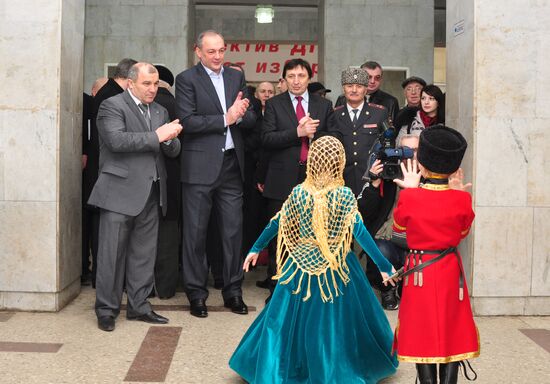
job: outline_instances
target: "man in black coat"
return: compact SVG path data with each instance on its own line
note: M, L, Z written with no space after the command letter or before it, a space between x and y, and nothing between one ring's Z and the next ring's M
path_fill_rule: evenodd
M292 59L285 64L282 75L289 90L267 100L263 119L261 137L263 148L269 152L269 156L263 194L268 200L268 211L271 216L278 212L294 187L305 180L307 154L310 141L323 132L326 132L334 126L334 115L331 102L317 95L309 94L307 90L308 84L312 76L312 71L308 62L301 59ZM275 239L270 246L269 264L267 280L270 284L270 290L274 290L275 282L271 278L276 272L276 254Z
M167 299L175 295L179 274L179 260L181 235L180 231L181 217L180 156L173 158L165 156L164 159L167 175L167 211L165 216L160 218L157 254L155 265L155 288L157 296L162 299ZM176 120L175 105L175 98L170 89L174 83L174 77L171 71L167 68L161 65L155 65L159 75L159 87L154 101L166 108L170 121Z

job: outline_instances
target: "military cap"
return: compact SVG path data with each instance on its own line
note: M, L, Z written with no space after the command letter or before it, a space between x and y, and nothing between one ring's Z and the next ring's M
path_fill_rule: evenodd
M365 70L358 68L348 68L342 72L341 81L341 85L350 84L357 84L361 85L368 86L368 74Z

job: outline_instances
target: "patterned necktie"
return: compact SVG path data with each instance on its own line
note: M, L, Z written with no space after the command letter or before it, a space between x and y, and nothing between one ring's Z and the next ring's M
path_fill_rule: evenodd
M150 131L152 129L151 126L151 119L149 113L148 114L149 107L148 105L141 103L138 105L141 110L142 110L144 118L145 118L147 125Z
M358 114L359 110L357 109L352 109L352 111L354 114L354 116L352 120L352 123L354 127L356 126L358 119Z
M306 135L300 139L302 140L300 154L300 162L304 164L307 160L308 153L309 147L309 139ZM302 96L296 96L297 103L296 110L296 116L299 123L301 119L306 116L306 114L301 102L303 98Z

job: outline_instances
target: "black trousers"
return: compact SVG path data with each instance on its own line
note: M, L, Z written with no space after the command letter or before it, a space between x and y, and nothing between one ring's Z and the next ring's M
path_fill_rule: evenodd
M381 252L394 267L397 270L403 266L406 253L404 249L398 247L389 240L375 239L375 241ZM374 262L370 257L367 257L366 276L372 286L383 292L389 290L393 287L389 284L386 286L381 282L383 281L378 268Z
M215 182L209 185L182 183L183 236L182 241L182 259L184 288L189 300L204 299L208 297L207 283L209 270L206 254L206 241L211 212L214 206L222 246L223 260L223 275L224 285L222 292L224 300L236 296L242 296L241 286L243 278L241 251L242 235L242 205L243 187L237 158L234 150L226 151L220 174Z
M175 296L179 275L179 263L181 235L178 220L161 219L159 223L159 228L157 254L155 265L155 284L156 294L161 298L169 298Z
M97 267L98 240L99 234L99 222L100 214L98 209L91 208L85 205L82 211L82 275L85 275L91 272L92 276L92 281L95 286L95 279ZM91 263L90 260L90 254L91 256Z

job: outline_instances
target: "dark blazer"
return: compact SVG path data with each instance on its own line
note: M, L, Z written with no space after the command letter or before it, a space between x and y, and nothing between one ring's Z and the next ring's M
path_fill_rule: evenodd
M267 100L263 119L261 136L263 148L269 152L269 160L265 178L264 197L279 200L285 200L295 186L303 181L303 173L299 168L304 166L299 164L302 139L297 134L298 120L288 91ZM310 93L308 111L313 119L320 119L320 124L317 129L316 138L334 126L334 115L331 101Z
M180 164L180 158L179 155L175 158L167 157L164 158L167 174L167 208L168 208L165 219L170 220L177 220L181 213L181 194L180 177L181 173ZM167 89L159 86L155 101L167 110L170 122L176 119L175 110L175 96Z
M180 151L180 142L176 138L168 145L159 142L155 129L169 121L168 114L165 108L154 102L150 104L151 124L153 131L149 129L141 111L130 95L128 91L103 101L98 111L97 124L100 140L100 153L99 176L89 199L88 203L107 210L131 216L137 216L143 209L149 196L154 177L158 173L160 180L160 203L163 209L163 214L166 214L166 171L163 158L159 151L170 157L175 157Z
M397 98L396 98L390 94L379 89L370 95L369 102L372 103L384 106L388 111L389 116L393 122L395 122L399 108L399 104Z
M350 116L346 105L339 106L334 109L336 125L333 129L341 133L342 140L346 153L346 165L344 171L344 177L346 185L351 188L356 197L360 192L364 183L362 177L368 168L368 162L369 152L379 136L378 124L388 119L388 113L385 107L371 103L364 103L359 115L357 123L354 128L352 121L353 116Z
M214 85L200 61L197 65L179 74L176 78L176 114L183 126L181 161L181 172L182 182L196 184L212 184L218 177L222 167L227 128L224 126L223 113ZM230 127L241 172L241 176L244 181L244 143L242 130L252 128L257 120L251 104L241 122ZM245 81L242 73L231 68L225 67L223 74L226 103L226 110L230 108L241 90L244 97L248 97Z

